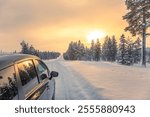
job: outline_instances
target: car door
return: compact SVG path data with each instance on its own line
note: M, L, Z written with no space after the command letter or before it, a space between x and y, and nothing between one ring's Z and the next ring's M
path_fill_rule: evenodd
M42 100L42 98L45 99L54 99L55 91L55 80L53 79L50 80L49 77L50 79L50 72L48 68L45 64L45 63L40 60L35 60L35 64L39 78L40 78L39 81L40 79L40 83L42 83L47 81L47 88L45 92L41 98Z
M20 78L21 83L24 96L24 99L29 100L45 99L46 98L43 98L43 94L44 96L47 88L48 82L49 81L44 80L46 81L40 82L39 79L38 74L37 74L34 62L32 61L34 60L27 60L22 62L21 62L17 64L18 69L18 73Z
M13 64L12 66L7 67L1 70L0 71L0 100L18 100L19 97L18 92L18 87L17 82L18 84L15 71Z

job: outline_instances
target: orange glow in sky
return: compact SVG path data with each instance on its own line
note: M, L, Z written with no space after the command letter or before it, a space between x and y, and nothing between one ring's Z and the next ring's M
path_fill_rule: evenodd
M20 51L20 43L23 39L30 44L31 44L36 48L42 51L48 50L51 51L58 51L63 52L67 50L68 44L72 41L76 41L81 40L84 44L89 44L92 38L103 38L107 35L111 36L115 35L117 39L124 33L127 37L129 34L129 32L124 32L124 28L128 25L126 21L122 20L122 16L127 12L125 4L123 0L64 0L48 0L44 1L40 0L2 0L0 3L0 50L5 51L16 51L14 50ZM147 46L150 42L150 39L147 40Z

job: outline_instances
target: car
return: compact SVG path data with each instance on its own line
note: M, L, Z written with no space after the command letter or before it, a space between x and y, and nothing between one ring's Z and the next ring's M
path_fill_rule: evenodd
M54 71L50 71L44 62L39 58L35 56L26 54L13 54L11 55L6 55L0 56L0 100L47 100L51 99L54 100L55 98L55 79L52 77L56 77L58 76L58 72Z

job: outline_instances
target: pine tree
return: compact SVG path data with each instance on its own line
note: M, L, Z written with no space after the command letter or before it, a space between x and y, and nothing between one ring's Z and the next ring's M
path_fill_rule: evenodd
M112 49L111 51L112 47L112 42L110 36L107 43L107 59L108 61L112 61Z
M117 43L115 37L116 36L113 36L111 42L111 61L115 61L116 60L117 52Z
M91 59L91 52L90 47L89 49L86 45L85 49L85 53L84 57L85 55L85 60L87 60L91 61L92 57Z
M119 63L126 64L126 57L125 59L127 48L127 42L123 33L120 38L120 41L118 51L118 59Z
M78 42L72 42L70 43L67 51L63 54L64 58L64 59L69 60L81 60L86 59L85 56L85 50L84 45L85 44L81 43L80 39Z
M81 60L82 55L81 52L81 41L79 40L77 44L77 59L80 60Z
M83 43L81 43L80 50L80 56L81 56L80 60L86 59L85 56L85 48Z
M127 21L129 25L129 26L125 28L125 31L130 31L133 36L137 35L141 35L142 37L142 65L145 66L146 66L146 40L147 30L149 26L150 28L150 0L126 0L125 2L128 10L130 11L124 16L123 15L123 19L127 20Z
M102 59L105 61L107 61L107 52L108 54L107 50L108 46L108 41L109 37L107 36L106 35L104 42L102 46Z
M134 60L133 56L134 54L133 49L134 45L133 41L129 38L126 40L127 46L126 45L125 59L125 63L126 65L130 65L133 64Z
M134 45L134 54L133 52L134 56L133 54L134 59L134 63L136 63L140 62L141 58L141 41L139 37L135 40Z
M95 45L95 53L94 51L95 55L95 59L96 61L100 61L101 53L101 45L99 41L99 39L97 39L97 41Z
M106 61L111 61L111 57L112 53L111 52L111 40L107 35L102 46L102 59Z
M77 53L77 59L80 60L83 58L84 58L85 51L84 44L80 42L82 41L79 40L77 46L77 51L76 49Z
M36 51L34 47L33 46L32 44L29 48L29 53L33 55L35 55L35 51Z
M69 44L68 53L69 60L76 60L77 59L76 56L76 51L75 50L76 46L75 48L76 44L73 42L72 42Z
M29 54L29 47L28 42L27 44L24 40L20 43L21 47L21 53L24 54Z
M95 44L93 39L91 42L90 52L91 50L91 56L92 60L96 60L94 59L95 57L94 58L95 55L95 50L94 52L95 48Z

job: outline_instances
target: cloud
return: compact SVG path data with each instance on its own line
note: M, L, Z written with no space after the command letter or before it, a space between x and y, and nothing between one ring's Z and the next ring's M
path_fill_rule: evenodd
M85 18L90 15L95 15L97 14L95 13L100 13L96 15L98 15L104 14L105 9L103 8L107 6L105 5L111 4L113 5L117 3L113 1L114 2L103 0L78 0L47 0L43 1L39 0L5 0L8 2L1 2L4 4L1 4L1 13L0 18L1 20L0 25L0 29L1 31L4 30L8 31L22 28L31 26L35 26L40 25L43 23L50 23L52 24L62 22L66 20L79 19ZM111 7L107 7L106 9L108 10L112 8ZM117 1L119 0L114 0ZM2 1L4 0L0 0Z
M59 41L63 46L68 46L63 44L65 43L65 40L67 44L69 40L77 38L84 38L86 32L91 31L89 30L100 28L109 32L113 30L112 27L115 27L115 30L120 31L116 26L120 21L124 27L124 24L121 17L124 12L122 7L124 2L120 0L111 0L113 1L107 0L0 0L0 40L5 39L6 41L2 40L7 46L7 40L11 40L11 44L8 45L11 46L13 44L20 43L15 41L20 41L25 38L27 41L36 43L32 45L37 45L36 42L42 44L42 46L40 45L38 46L44 47L43 45L47 43L51 43L55 41Z

